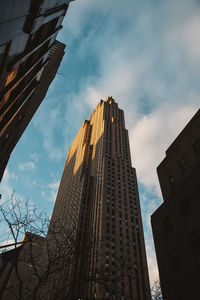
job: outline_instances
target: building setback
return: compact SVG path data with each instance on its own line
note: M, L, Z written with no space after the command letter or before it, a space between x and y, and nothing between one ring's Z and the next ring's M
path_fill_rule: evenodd
M200 263L200 168L200 109L187 125L171 145L166 152L166 156L157 169L164 202L154 213L151 218L154 239L159 270L162 290L164 300L179 300L200 299L199 271Z
M61 24L68 8L70 0L56 0L52 1L46 0L15 0L13 1L0 1L0 10L1 14L0 21L0 180L1 180L11 153L43 99L55 75L64 54L64 45L56 41L57 32L62 28Z
M59 232L59 228L71 234L76 245L71 254L71 258L65 270L64 278L60 276L58 272L48 287L49 298L46 294L46 299L53 299L60 289L62 297L56 299L124 299L141 300L150 299L148 274L142 223L135 167L132 167L130 154L128 132L125 128L124 114L112 97L108 97L106 101L100 100L90 119L84 121L69 150L66 161L51 221L50 230L47 239L51 237L51 232Z

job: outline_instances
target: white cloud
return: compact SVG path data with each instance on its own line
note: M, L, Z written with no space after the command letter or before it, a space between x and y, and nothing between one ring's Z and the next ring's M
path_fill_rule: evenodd
M57 190L59 186L60 182L61 181L57 181L57 182L49 184L48 185L47 187L52 189L56 189Z
M6 182L11 179L17 180L19 178L13 173L9 172L8 168L6 168L4 173L3 180L4 181Z
M35 153L32 153L30 156L32 160L36 163L39 161L39 155Z
M192 57L194 57L200 59L200 35L199 37L200 20L199 15L198 15L196 16L195 16L187 23L185 25L182 29L183 39L188 47L189 52L190 50L191 56Z
M153 286L154 282L158 280L159 280L159 274L157 264L156 256L154 247L153 243L153 239L152 236L148 239L146 236L145 241L147 257L148 266L150 281L150 286Z
M61 129L63 125L63 119L61 115L61 111L62 111L59 105L55 100L54 98L48 98L48 103L42 103L44 108L39 110L36 117L34 118L33 123L38 130L42 135L42 139L43 147L46 151L50 159L57 160L58 160L63 157L63 153L61 148L56 145L57 138L55 137L60 135Z
M18 178L15 174L9 171L8 168L6 168L4 174L4 175L0 184L0 192L2 196L1 199L1 201L5 201L11 198L11 194L12 195L14 191L13 186L13 182L14 182L19 179Z
M56 181L58 182L54 182L47 185L48 191L49 191L49 195L47 200L51 202L55 202L57 194L58 188L60 184L60 181Z
M162 201L159 197L154 197L153 193L149 193L143 186L141 187L140 185L140 199L142 214L143 226L144 230L145 242L147 257L148 268L151 286L153 285L155 281L159 279L158 270L155 252L151 227L150 218L151 214L155 211Z
M160 107L167 102L174 106L174 102L182 104L198 103L199 87L198 65L190 50L188 50L188 46L199 45L195 32L192 34L186 34L183 26L186 21L187 32L194 31L195 26L198 13L194 1L184 1L184 6L180 11L181 1L168 1L164 4L160 4L155 11L153 3L149 4L142 4L137 1L134 3L127 1L126 5L122 5L120 0L109 12L110 7L101 5L105 2L103 1L94 4L90 1L86 1L86 4L74 10L74 18L76 12L80 18L76 18L75 23L66 21L66 35L70 35L70 30L72 30L72 35L80 38L78 51L75 55L86 53L95 54L98 65L99 71L96 77L92 80L84 79L80 92L72 97L71 102L72 106L79 101L95 108L98 99L105 98L109 95L113 95L122 108L126 111L126 118L128 126L132 122L143 114L143 108L146 106L150 110ZM89 28L87 35L82 38L81 34L84 27L87 22L88 15L97 12L97 8L101 16L98 21ZM125 28L122 33L119 24L119 16ZM104 26L100 26L101 21L104 20ZM76 32L76 28L81 28L79 33ZM191 40L187 42L186 36ZM186 37L182 36L184 31ZM110 16L105 19L105 15ZM114 1L110 1L113 5Z
M57 191L53 190L52 191L51 189L50 194L47 200L51 202L55 202L57 194Z
M60 181L55 182L51 183L50 183L45 186L43 186L43 190L41 192L42 197L47 201L54 202L55 202L57 194L58 188L60 184Z
M8 168L6 168L3 178L0 184L0 191L1 195L0 204L1 205L6 202L11 200L11 199L14 195L14 199L18 199L23 200L23 196L19 194L20 193L14 191L15 183L16 185L16 180L18 180L18 177L13 173L8 170ZM13 242L9 240L9 239L11 235L9 228L9 227L6 221L4 221L4 218L0 212L0 242L3 246L3 244ZM8 248L9 250L12 248Z
M35 164L34 163L30 161L31 162L20 163L18 164L18 168L23 171L31 171L35 170Z
M109 2L105 0L97 1L89 0L86 0L82 1L75 1L70 4L68 11L64 20L63 25L64 26L63 30L59 32L59 40L65 40L68 32L75 38L80 37L80 36L83 32L84 28L88 21L88 17L93 17L93 12L98 11L104 11L104 7L106 7L108 11L112 9L113 9L113 2L111 1ZM119 2L118 5L120 4Z
M130 138L130 142L132 158L133 165L136 167L138 175L139 181L146 186L145 187L149 189L156 188L158 194L160 197L160 189L158 186L158 181L156 172L156 168L164 158L165 152L175 138L185 126L197 110L192 106L180 106L182 107L161 108L155 111L148 115L144 115L141 119L139 119L129 132Z

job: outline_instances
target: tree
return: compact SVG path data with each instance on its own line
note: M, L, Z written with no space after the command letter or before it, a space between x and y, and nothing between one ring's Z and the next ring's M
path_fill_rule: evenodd
M11 234L13 242L10 245L14 247L9 256L8 252L0 254L5 265L12 264L12 270L10 270L10 283L7 283L4 293L4 299L42 299L40 295L44 286L53 279L53 274L64 271L71 260L73 252L75 251L75 242L73 239L73 232L61 229L53 231L49 228L50 220L48 215L44 212L38 214L36 208L27 201L25 204L13 193L10 199L0 204L0 212L2 216L1 222L6 222ZM49 238L47 238L47 234L49 231ZM8 245L3 247L6 249Z
M10 283L7 283L4 293L4 299L44 299L46 293L50 286L56 283L56 288L55 299L67 299L71 300L71 296L77 284L77 278L70 280L66 275L74 260L74 269L78 260L82 262L81 273L77 274L79 283L83 286L91 286L99 285L105 288L109 293L110 299L114 299L114 294L112 282L106 272L105 265L101 264L101 252L102 242L95 239L91 239L87 241L87 247L84 247L84 251L80 252L80 241L74 236L76 223L72 221L69 229L60 226L60 223L65 223L65 219L57 220L59 226L55 223L50 226L50 220L48 215L44 212L38 213L35 207L28 202L24 202L13 193L10 199L0 204L1 222L6 222L13 240L11 244L14 248L12 251L2 253L2 257L9 257L7 262L12 263L12 272L10 272ZM120 266L118 261L115 266L115 281L117 282L121 275L119 271ZM95 267L91 268L90 273L83 271L90 265L94 264L95 260ZM63 278L65 283L56 282L56 278L59 273L59 278ZM9 252L13 255L8 256ZM68 296L64 298L64 294Z
M151 288L151 294L152 300L161 300L163 299L162 295L160 282L157 280L158 281L154 281L154 283L152 287Z

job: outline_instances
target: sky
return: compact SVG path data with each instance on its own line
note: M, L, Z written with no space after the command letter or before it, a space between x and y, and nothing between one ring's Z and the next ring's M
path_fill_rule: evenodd
M156 168L164 158L166 150L199 108L200 82L200 0L167 0L163 1L153 0L76 0L71 3L63 23L63 27L58 36L58 40L66 44L66 53L58 72L65 75L57 74L44 100L12 154L0 187L3 201L9 198L13 191L23 200L29 200L40 211L45 209L51 213L62 173L68 149L85 118L87 120L101 98L105 100L107 96L113 96L120 108L124 110L126 126L129 132L132 164L136 169L138 178L149 271L151 282L158 279L158 274L149 216L163 203L156 172ZM2 225L0 238L1 242L10 237L7 229Z

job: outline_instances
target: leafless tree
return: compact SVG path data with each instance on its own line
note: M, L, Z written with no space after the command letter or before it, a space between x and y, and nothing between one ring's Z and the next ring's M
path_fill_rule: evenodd
M20 197L19 197L13 192L10 199L6 201L1 201L0 205L0 209L1 217L0 222L4 222L8 225L12 240L16 247L20 244L22 239L27 232L31 232L31 233L40 235L44 237L47 234L49 225L49 217L47 213L43 212L38 214L36 208L29 201L23 202Z
M79 283L78 284L82 286L88 286L101 285L108 291L110 299L114 299L114 293L116 297L117 286L115 284L115 290L112 282L106 273L105 266L101 264L101 252L102 242L95 239L91 239L87 242L87 246L82 247L83 251L80 252L80 244L74 234L76 222L72 221L69 230L59 225L66 220L57 220L58 224L52 224L49 227L50 222L49 217L45 212L37 213L37 209L27 201L24 203L14 192L8 201L1 203L0 208L1 221L6 223L8 227L13 241L12 245L14 249L19 250L8 262L12 264L13 268L9 283L7 285L3 299L12 299L16 300L23 299L44 299L46 293L50 286L56 286L55 299L66 299L71 300L71 296L75 287L76 290L77 281L76 277L74 281L66 277L69 272L68 268L74 264L75 269L78 260L82 262L80 270L83 270L77 274ZM115 266L115 281L117 282L121 275L119 261ZM57 277L64 280L64 284L55 281ZM92 268L87 267L93 264ZM63 295L69 295L64 298ZM89 272L85 271L88 268Z
M160 282L157 280L155 281L154 282L154 283L151 288L151 294L152 300L161 300L163 299L162 294Z
M57 232L57 230L48 229L50 223L49 216L44 212L38 214L36 208L27 201L25 204L13 193L10 200L1 203L0 207L1 221L6 223L9 229L13 241L10 245L15 249L9 252L1 254L2 260L5 256L9 258L9 264L12 264L12 272L4 294L4 299L42 299L40 296L42 288L54 278L53 274L63 273L70 262L75 249L75 243L73 236L72 228L68 230L60 228ZM0 247L5 250L8 245Z

